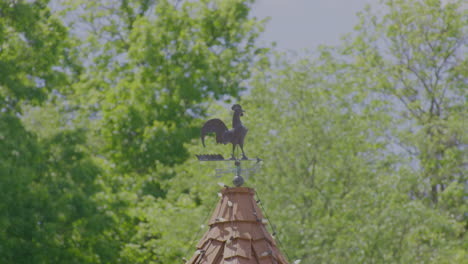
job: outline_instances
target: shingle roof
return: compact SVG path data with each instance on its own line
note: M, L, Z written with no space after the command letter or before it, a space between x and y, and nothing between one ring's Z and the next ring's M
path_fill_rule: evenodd
M197 250L190 261L186 264L264 264L268 263L281 264L289 264L278 248L273 238L267 230L266 225L267 222L262 213L254 198L255 191L252 188L240 187L234 188L223 188L221 192L222 196L208 224L210 228L204 235L197 245Z

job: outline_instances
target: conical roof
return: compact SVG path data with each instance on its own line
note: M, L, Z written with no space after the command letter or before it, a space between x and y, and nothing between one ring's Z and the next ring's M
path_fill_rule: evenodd
M223 188L221 192L222 196L208 224L210 228L204 235L197 245L197 250L191 259L187 264L264 264L268 263L281 264L288 264L286 259L279 250L273 238L267 230L266 225L267 221L264 217L259 207L254 199L255 190L251 188L241 187L234 188Z

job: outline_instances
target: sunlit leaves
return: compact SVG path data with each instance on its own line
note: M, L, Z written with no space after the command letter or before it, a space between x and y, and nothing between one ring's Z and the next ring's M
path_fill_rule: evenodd
M90 70L79 83L75 84L78 101L84 117L94 112L99 112L103 120L96 120L97 129L96 135L102 139L104 149L115 162L124 169L142 172L155 165L155 160L170 166L181 162L188 156L183 145L198 134L195 129L199 125L193 123L193 119L204 115L205 107L204 102L214 99L222 99L226 96L235 97L245 89L244 82L250 75L250 68L253 60L265 51L258 50L254 43L261 29L261 23L249 17L250 1L146 1L109 1L97 6L87 1L83 5L82 20L74 21L85 28L92 24L94 29L85 33L96 42L83 43L83 52L89 48L93 59Z
M263 24L250 16L251 0L160 1L141 0L71 1L53 15L46 7L47 1L3 1L0 5L0 98L0 212L0 263L177 263L190 256L217 199L218 180L230 185L231 174L216 180L213 165L200 164L190 155L204 152L197 139L201 122L209 115L229 120L228 108L213 104L238 97L248 83L250 89L240 102L247 112L242 121L250 129L246 141L247 156L264 158L263 168L247 180L247 185L257 188L258 197L275 228L280 246L291 259L301 258L305 263L461 263L467 258L466 221L466 94L468 70L466 53L467 15L460 2L442 3L434 0L386 1L383 9L367 8L360 16L360 22L339 47L320 47L315 58L304 57L291 62L285 54L276 54L270 69L266 49L254 45ZM210 144L210 151L225 153L227 147ZM55 18L59 13L70 32Z
M460 72L466 65L466 25L455 21L466 21L466 12L456 3L441 5L439 1L387 1L388 7L384 15L376 16L370 8L363 14L354 34L347 38L341 47L330 48L322 47L317 60L300 60L296 63L279 63L278 70L271 74L259 74L248 105L260 116L252 133L260 145L254 148L272 162L255 181L258 190L275 202L270 204L278 227L285 233L279 237L298 258L324 263L363 262L395 263L402 262L455 262L468 254L463 248L466 231L465 199L461 196L466 194L466 169L464 156L466 139L460 127L466 114L463 92L467 88L462 75L453 76L450 72Z
M46 2L36 1L29 3L22 1L3 1L0 5L1 14L0 25L0 106L3 112L14 109L19 110L17 104L19 100L25 100L33 102L42 102L46 97L46 90L50 90L56 85L58 80L63 79L63 74L54 67L60 65L64 58L67 43L63 40L66 34L66 30L56 18L52 16L47 7Z

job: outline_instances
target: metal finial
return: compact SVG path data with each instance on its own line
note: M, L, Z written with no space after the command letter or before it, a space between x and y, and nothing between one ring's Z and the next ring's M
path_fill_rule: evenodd
M239 187L243 185L244 181L244 180L241 175L241 170L242 172L241 166L241 162L237 160L236 160L235 164L236 168L236 175L234 176L233 183L236 187Z
M243 176L237 175L236 175L233 180L233 184L237 187L239 187L243 185L244 181L245 180L241 177Z

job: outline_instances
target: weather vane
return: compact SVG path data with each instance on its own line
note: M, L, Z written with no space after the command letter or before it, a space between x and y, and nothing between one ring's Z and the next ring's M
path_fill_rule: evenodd
M217 173L235 172L235 176L233 182L236 186L240 186L245 182L241 175L241 172L251 172L257 169L258 166L246 169L241 169L241 162L246 161L256 161L257 165L263 160L259 158L253 159L249 159L244 152L244 140L248 130L242 123L240 119L244 112L245 112L239 104L234 104L231 109L234 111L232 122L232 129L229 130L223 121L219 119L211 119L206 122L201 129L201 140L204 147L205 147L205 137L207 134L214 133L216 134L216 143L226 144L231 143L232 145L231 159L226 159L220 154L196 155L199 161L234 161L235 169L226 171L217 170ZM235 156L236 147L240 147L243 156L240 159Z

